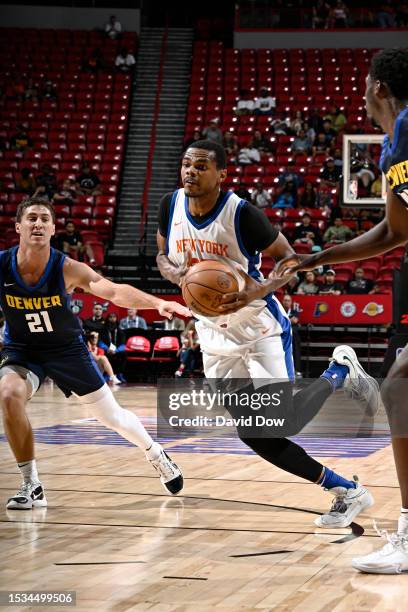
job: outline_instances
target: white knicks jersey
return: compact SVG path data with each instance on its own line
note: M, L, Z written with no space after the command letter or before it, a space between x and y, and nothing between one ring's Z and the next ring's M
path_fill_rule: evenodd
M189 212L188 200L183 188L173 192L171 203L166 248L166 253L172 263L178 266L183 264L186 251L190 250L193 258L193 263L207 259L221 261L238 270L241 269L257 280L265 279L260 271L261 261L261 254L249 255L246 251L240 235L239 222L240 211L245 204L234 192L227 192L211 216L201 224L197 224ZM280 305L272 295L264 299L256 300L231 315L222 315L218 317L208 317L194 313L196 318L211 327L217 327L230 328L260 312L266 307L270 308L271 312L277 310L281 311ZM281 333L281 326L279 320L282 316L280 311L276 318L277 333Z

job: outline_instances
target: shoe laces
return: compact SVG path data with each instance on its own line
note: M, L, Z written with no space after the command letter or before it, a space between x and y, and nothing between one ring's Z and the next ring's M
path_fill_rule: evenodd
M347 505L344 500L345 500L345 498L346 494L338 494L334 499L332 503L332 505L329 512L331 514L344 514L347 510Z
M390 544L393 548L398 549L405 553L408 553L408 535L399 534L396 532L390 534L386 529L379 529L375 520L374 519L373 525L376 532L381 538L386 540L388 544Z
M166 456L162 450L159 456L155 459L151 461L154 468L159 472L161 476L168 480L170 480L175 477L175 471L173 467L172 462Z

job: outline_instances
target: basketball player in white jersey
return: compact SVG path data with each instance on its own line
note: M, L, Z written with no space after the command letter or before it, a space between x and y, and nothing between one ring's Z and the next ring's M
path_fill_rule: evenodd
M294 372L291 341L291 324L282 306L271 292L288 280L274 278L264 280L260 271L261 253L265 253L278 261L294 253L285 237L273 227L263 213L233 193L220 190L227 175L225 149L210 140L198 141L184 152L181 174L183 188L164 196L160 201L157 262L163 277L180 286L189 265L203 259L219 260L235 268L245 281L245 287L236 295L227 296L233 303L220 306L220 316L208 318L197 314L196 328L203 354L204 373L208 379L246 379L256 387L258 380L285 379L293 380ZM302 448L286 438L248 438L238 430L239 437L260 456L282 469L320 485L333 494L334 501L329 512L316 519L316 525L329 528L348 526L360 512L372 505L373 501L371 494L355 480L346 479L320 464L307 454ZM294 411L305 424L315 416L325 401L335 389L346 386L368 401L369 409L374 412L378 404L378 389L375 381L365 373L351 348L343 346L335 349L329 368L307 388L299 392L292 398Z

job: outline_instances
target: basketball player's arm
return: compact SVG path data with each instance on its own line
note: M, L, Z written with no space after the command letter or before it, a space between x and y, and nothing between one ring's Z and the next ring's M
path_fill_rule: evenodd
M191 265L192 257L191 251L186 252L184 264L181 266L174 265L169 259L165 253L166 245L166 238L163 237L158 229L157 234L157 240L158 252L156 260L161 275L167 280L179 286L181 285L184 276Z
M256 281L243 271L238 270L245 283L243 289L238 292L232 292L224 295L221 299L221 303L218 309L222 314L231 314L255 300L262 299L272 292L284 285L290 280L291 275L277 276L274 270L270 273L269 278L261 282ZM294 255L294 251L283 234L279 232L276 238L267 248L263 249L262 254L274 258L276 262Z
M321 265L349 262L372 257L383 253L407 242L408 238L408 210L398 196L388 189L386 203L385 218L379 223L364 234L344 243L335 246L312 255L296 255L287 257L279 263L276 270L277 274L281 276L299 271L312 270Z
M176 302L163 300L126 284L120 284L114 283L104 278L87 265L83 263L67 258L64 263L64 278L67 293L71 293L75 288L79 288L100 298L108 300L119 306L127 308L148 309L155 309L164 317L171 319L173 314L177 314L186 317L191 317L191 312L186 307Z

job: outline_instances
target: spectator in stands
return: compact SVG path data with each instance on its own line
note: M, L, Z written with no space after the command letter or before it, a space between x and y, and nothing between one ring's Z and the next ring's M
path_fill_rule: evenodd
M335 282L336 272L332 269L328 269L324 275L324 282L320 285L318 293L321 294L326 294L339 295L343 293L343 288L341 284Z
M259 163L261 159L259 150L252 146L252 139L249 141L247 146L240 149L238 156L238 163L242 165L249 165L253 163Z
M263 133L257 128L254 132L253 137L251 142L252 146L262 153L267 153L271 151L271 142L264 133Z
M397 6L396 11L395 19L397 27L407 27L408 25L408 2L404 1Z
M291 323L292 331L292 337L293 357L296 374L299 377L301 377L302 366L301 365L301 343L299 333L300 312L297 309L293 308L293 303L291 295L285 294L282 299L282 303L283 307L286 312Z
M333 155L334 161L335 166L337 166L342 169L343 167L343 163L342 152L341 148L335 148L334 151Z
M290 189L290 185L287 185L276 198L272 206L272 208L276 209L293 208L295 207L295 200L293 194Z
M272 120L270 124L270 131L277 135L287 135L290 131L289 127L289 123L286 118L284 113L282 112L280 117L276 117L278 118Z
M340 178L342 174L342 171L340 167L335 165L333 156L326 159L324 165L323 170L320 175L321 180L321 184L333 187L337 187L339 184Z
M15 185L18 192L24 193L30 196L32 196L36 190L37 184L36 186L36 181L33 175L31 170L28 168L22 168L20 173L20 177L16 179Z
M88 318L83 321L83 328L85 333L96 332L100 334L104 327L104 320L103 315L104 309L102 304L95 302L93 308L93 313L92 317Z
M323 122L323 126L322 133L324 133L326 138L326 142L329 147L333 144L337 134L335 130L333 129L331 120L326 118Z
M292 143L291 150L294 155L309 155L311 152L311 146L312 144L310 140L307 136L303 128L300 129L298 134Z
M251 194L246 187L245 183L242 181L240 181L238 186L234 191L236 195L240 198L249 202L251 202Z
M67 221L64 232L58 235L58 239L59 249L72 258L82 261L84 258L85 253L90 264L95 264L95 260L92 248L90 244L84 244L80 232L76 230L75 225L72 221Z
M184 147L187 148L193 145L194 145L195 142L202 139L203 137L200 130L199 129L195 129L193 133L193 136L185 141L184 143Z
M347 293L352 294L367 294L373 289L374 285L373 281L364 277L364 269L359 267L355 270L354 274L354 278L347 282Z
M85 72L89 72L93 74L99 73L104 67L104 62L101 49L96 47L91 53L84 61L82 65L82 70Z
M55 173L49 164L43 164L41 167L41 174L37 176L36 180L37 184L37 189L38 193L43 194L49 199L51 200L54 194L57 190L57 179Z
M309 127L311 128L315 131L315 135L321 132L323 128L323 120L320 113L319 109L315 108L314 108L309 115L308 120Z
M327 143L326 136L324 132L319 132L321 133L318 133L313 144L312 149L312 153L313 157L320 153L324 153L327 155L329 154L330 148Z
M290 122L289 126L292 133L293 134L298 135L301 129L303 129L303 125L304 121L303 112L298 110L299 111L296 111L294 119L290 121Z
M391 28L395 27L395 9L392 4L394 4L392 0L384 0L381 4L378 12L377 13L377 20L379 27L384 28Z
M128 51L125 47L122 47L117 56L115 60L115 64L116 68L119 72L127 74L133 72L136 62L134 55Z
M316 4L312 7L312 29L327 29L328 25L328 19L331 7L325 0L317 0Z
M304 213L301 219L301 224L295 228L293 237L295 241L298 241L306 243L311 243L311 247L316 244L321 245L322 243L322 238L319 229L311 223L311 217L308 213Z
M334 242L336 243L345 242L353 237L353 233L351 229L347 226L343 224L343 220L339 217L334 219L334 225L329 226L323 236L324 242Z
M137 309L133 308L129 308L127 312L127 316L121 319L119 324L120 330L124 330L132 328L137 328L147 330L147 324L145 319L137 314Z
M342 0L336 0L334 7L330 11L328 21L329 28L344 28L348 27L348 8Z
M81 169L81 173L78 176L76 180L77 184L77 188L79 192L85 195L90 195L94 196L101 195L100 180L96 173L92 170L88 163L84 163Z
M62 184L58 190L53 196L53 203L58 204L73 205L77 196L77 192L76 188L75 183L72 179L65 179Z
M184 331L181 335L181 348L178 353L178 357L180 358L180 364L175 373L175 377L181 377L187 373L191 377L198 361L200 350L200 346L195 326L195 320L191 319L186 326Z
M38 102L38 94L39 96L38 86L32 81L34 80L30 78L27 83L27 85L24 94L24 99L27 101Z
M313 184L309 181L305 183L303 192L301 195L299 202L299 208L315 208L317 205L317 192Z
M100 333L100 337L99 346L105 350L107 356L118 379L122 382L126 382L124 375L124 371L126 363L126 354L125 349L126 337L124 331L120 329L117 314L112 311L105 320L103 328Z
M370 190L370 197L382 198L382 175L378 175L371 185Z
M239 150L238 141L236 135L229 131L225 131L223 137L223 146L228 156L236 156ZM201 139L201 134L200 137Z
M172 330L180 331L184 331L185 329L185 322L180 318L176 316L173 316L172 319L164 319L163 324L163 329L166 331L174 331Z
M298 286L295 293L306 295L315 295L319 292L319 287L316 281L316 277L314 271L309 271L305 273L304 279Z
M104 31L106 36L112 40L118 40L121 36L122 30L122 26L121 24L114 15L111 15L108 22L105 25Z
M282 172L278 175L278 188L282 188L289 182L293 184L296 190L301 186L302 180L300 176L293 168L293 162L289 162L287 166L283 168Z
M310 122L306 121L303 124L303 130L304 130L307 137L312 145L314 142L316 137L316 133L314 129L309 123Z
M375 172L377 169L376 165L373 161L368 150L359 150L359 158L355 162L352 167L351 172L351 178L358 178L361 183L362 187L366 192L369 191L371 184L375 179Z
M108 359L105 354L104 350L98 346L99 338L99 332L90 332L88 336L87 343L88 350L92 354L94 359L102 373L108 377L108 381L112 384L121 384L122 382L114 373L111 365Z
M5 92L5 99L10 100L23 101L24 97L25 87L23 80L14 76L9 79L6 83Z
M239 92L239 98L236 106L234 109L235 114L239 116L242 115L248 115L253 113L255 107L255 103L249 91L244 89Z
M276 107L276 98L270 95L268 88L264 87L260 89L259 96L255 98L254 113L258 115L272 115L274 110Z
M270 206L272 201L272 197L268 191L264 189L263 182L260 178L256 184L252 196L251 201L257 208L262 209L266 208Z
M203 129L203 137L206 139L211 140L218 143L222 145L223 139L223 134L221 130L218 125L218 119L213 119L208 123L210 124Z
M42 99L48 100L51 101L56 101L57 99L57 93L56 89L53 84L50 80L47 80L44 85L43 90L42 88L41 95Z
M28 149L32 148L33 144L32 140L28 135L27 131L23 124L19 124L16 129L16 133L10 138L10 148L22 152Z

